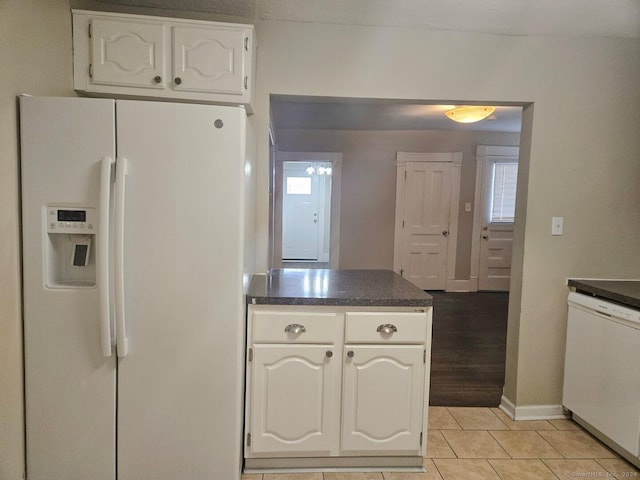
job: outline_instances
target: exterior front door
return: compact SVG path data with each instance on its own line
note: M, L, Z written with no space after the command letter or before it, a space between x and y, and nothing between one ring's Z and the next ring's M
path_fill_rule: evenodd
M283 169L283 204L282 257L286 260L318 260L319 218L318 175L307 173L305 169L310 168L310 164L306 162L284 162Z

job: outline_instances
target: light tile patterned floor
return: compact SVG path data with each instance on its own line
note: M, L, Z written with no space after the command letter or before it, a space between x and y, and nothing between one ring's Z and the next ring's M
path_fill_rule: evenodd
M430 407L427 455L424 461L426 473L369 472L365 473L299 473L277 474L244 474L241 480L561 480L585 478L635 479L640 480L640 471L621 458L576 424L568 420L536 421L513 421L499 409L457 407Z

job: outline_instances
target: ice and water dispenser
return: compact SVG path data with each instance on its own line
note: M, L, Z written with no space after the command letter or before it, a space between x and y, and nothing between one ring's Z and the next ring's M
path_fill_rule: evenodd
M46 227L47 237L45 241L45 283L48 288L92 288L96 286L95 242L98 224L97 214L95 208L56 206L46 206Z

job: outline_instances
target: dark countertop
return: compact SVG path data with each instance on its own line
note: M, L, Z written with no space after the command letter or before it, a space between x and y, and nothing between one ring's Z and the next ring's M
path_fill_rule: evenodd
M568 279L568 286L575 288L577 292L588 294L615 302L633 308L640 308L640 281L636 280L592 280Z
M254 275L247 294L247 303L267 305L315 305L338 306L406 306L424 307L432 305L432 297L392 271L384 270L340 270L318 269L272 269L266 274Z

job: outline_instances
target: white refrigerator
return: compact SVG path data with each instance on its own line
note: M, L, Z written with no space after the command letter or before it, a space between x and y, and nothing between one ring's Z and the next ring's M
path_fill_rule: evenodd
M244 289L253 266L254 236L252 172L254 144L244 108L104 99L21 96L20 101L27 480L238 480L241 472L245 312Z

